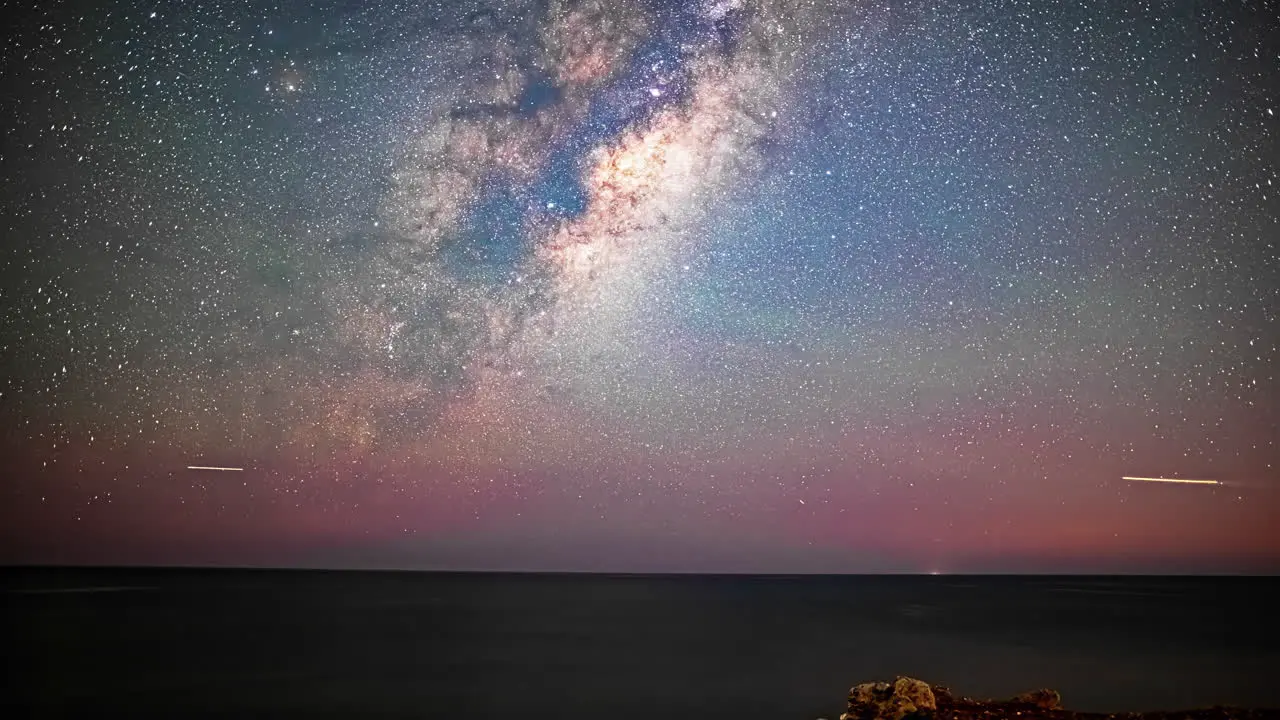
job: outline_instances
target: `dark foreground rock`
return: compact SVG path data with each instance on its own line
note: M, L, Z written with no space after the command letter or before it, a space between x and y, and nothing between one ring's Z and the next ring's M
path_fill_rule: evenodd
M893 682L861 683L850 690L847 709L840 720L1042 720L1280 720L1280 709L1250 709L1218 707L1180 711L1111 714L1074 712L1063 708L1061 696L1056 691L1044 689L1023 693L1007 700L981 700L955 696L949 689L912 678L899 677Z

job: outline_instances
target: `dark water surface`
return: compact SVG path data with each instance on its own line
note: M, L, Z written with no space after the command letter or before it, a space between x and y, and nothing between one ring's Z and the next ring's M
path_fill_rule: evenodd
M103 714L119 711L190 715L202 711L297 716L341 714L428 717L809 719L838 717L849 685L906 673L976 696L1004 696L1043 685L1059 689L1071 709L1105 711L1168 709L1223 704L1280 707L1280 653L1274 615L1280 607L1280 581L1265 578L915 577L911 576L773 577L614 576L206 570L3 570L6 714Z

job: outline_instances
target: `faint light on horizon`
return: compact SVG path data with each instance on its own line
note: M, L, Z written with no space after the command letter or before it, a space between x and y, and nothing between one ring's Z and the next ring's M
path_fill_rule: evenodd
M1149 477L1123 476L1122 479L1127 481L1184 484L1217 485L1223 484L1216 480Z

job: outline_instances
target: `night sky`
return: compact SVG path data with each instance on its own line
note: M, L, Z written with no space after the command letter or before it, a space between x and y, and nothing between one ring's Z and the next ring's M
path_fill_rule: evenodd
M1280 572L1280 5L1273 2L845 2L838 0L510 0L487 2L235 2L2 3L9 23L2 49L0 248L0 562L154 563L477 569L748 572ZM1218 480L1218 485L1129 482L1123 476Z

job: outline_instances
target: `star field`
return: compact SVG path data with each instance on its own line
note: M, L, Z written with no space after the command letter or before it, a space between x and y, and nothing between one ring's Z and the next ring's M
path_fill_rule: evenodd
M1280 569L1277 362L1280 358L1280 24L1275 3L849 3L818 0L532 0L525 2L317 4L5 4L15 22L3 45L0 337L5 560L13 562L149 562L530 569L757 571L1227 571ZM1216 478L1219 486L1135 486L1124 475ZM190 465L244 468L234 472L188 471Z

